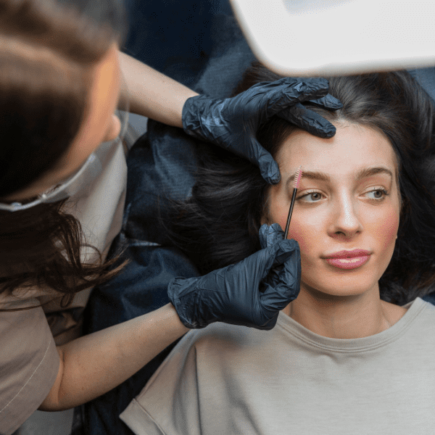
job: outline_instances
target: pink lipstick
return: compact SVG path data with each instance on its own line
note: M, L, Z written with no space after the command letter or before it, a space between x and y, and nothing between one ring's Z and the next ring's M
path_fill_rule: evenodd
M366 263L370 258L371 252L366 250L357 249L350 251L342 250L323 257L329 264L335 267L342 269L354 269L360 267Z

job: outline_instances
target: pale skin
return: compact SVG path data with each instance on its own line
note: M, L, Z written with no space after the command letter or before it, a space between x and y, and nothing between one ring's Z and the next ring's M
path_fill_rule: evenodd
M397 162L391 144L383 134L368 127L338 121L336 135L330 139L321 139L297 129L285 140L276 157L282 176L280 184L270 187L267 214L263 220L270 224L275 222L285 227L293 186L294 175L301 164L305 175L301 179L288 237L299 241L301 253L301 288L299 296L282 311L313 332L326 337L348 339L364 337L380 333L395 324L405 313L406 309L380 300L378 282L388 265L393 253L399 224L400 208L400 199L397 176ZM356 249L370 251L369 260L361 266L353 269L344 269L331 265L324 257L342 250L350 251Z
M60 358L60 365L56 380L48 395L39 409L47 411L55 411L71 408L87 402L109 391L133 375L170 344L189 331L181 322L172 304L168 304L158 310L126 322L80 338L57 348ZM121 89L121 71L129 90L134 91L129 93L130 111L178 127L182 127L181 115L184 102L197 93L155 71L138 61L118 51L117 47L114 43L108 52L94 68L92 85L88 101L88 113L67 153L52 170L21 191L3 200L25 200L41 193L53 186L62 182L79 169L93 151L103 142L116 138L120 130L120 121L114 114L121 93L125 93L126 89Z

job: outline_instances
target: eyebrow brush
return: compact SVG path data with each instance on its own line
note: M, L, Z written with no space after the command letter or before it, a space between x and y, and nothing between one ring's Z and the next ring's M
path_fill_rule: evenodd
M295 175L293 187L293 191L290 206L284 235L284 239L288 239L288 233L294 206L297 192L302 174L302 166L300 166Z

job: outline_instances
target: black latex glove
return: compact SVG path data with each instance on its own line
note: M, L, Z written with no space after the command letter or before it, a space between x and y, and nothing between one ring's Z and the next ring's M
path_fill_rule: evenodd
M236 264L214 271L202 277L185 279L177 278L171 281L168 288L168 295L182 322L187 328L202 328L216 321L268 330L275 326L279 312L298 296L300 283L300 253L298 243L293 240L284 240L282 231L277 223L271 226L263 225L260 230L260 241L263 249Z
M341 108L342 104L335 98L328 94L329 84L327 80L322 78L285 78L272 82L258 83L249 89L232 98L222 99L215 99L202 95L189 98L184 105L182 113L183 130L190 135L202 140L210 141L243 157L259 167L262 177L269 183L278 183L280 179L280 172L277 164L269 153L256 141L256 133L260 126L272 116L277 115L314 135L324 138L328 138L334 136L336 129L331 123L317 114L304 107L300 102L309 100L314 103L329 109L334 110Z

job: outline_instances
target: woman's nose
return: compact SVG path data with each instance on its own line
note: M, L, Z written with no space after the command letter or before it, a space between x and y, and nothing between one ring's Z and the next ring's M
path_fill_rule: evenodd
M354 203L350 196L341 197L334 205L334 210L329 232L331 237L351 238L362 231L363 227L358 215L358 205Z

